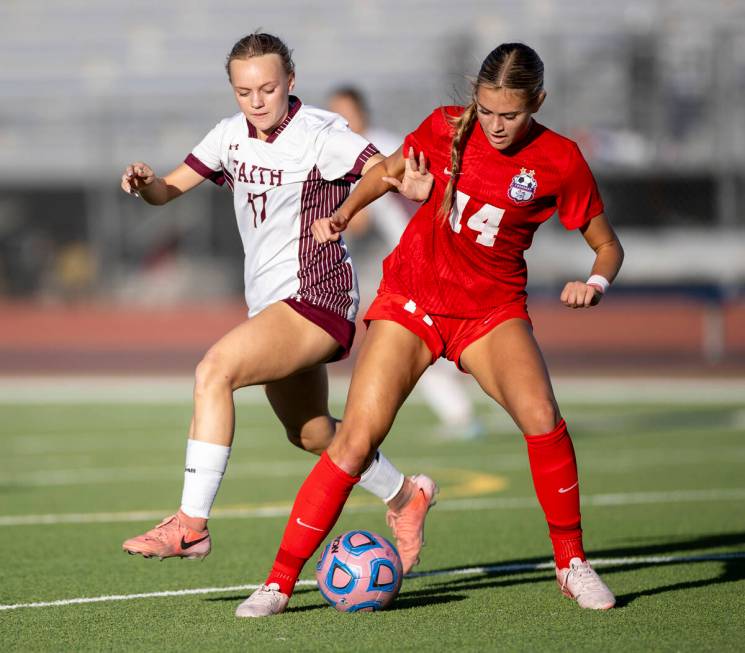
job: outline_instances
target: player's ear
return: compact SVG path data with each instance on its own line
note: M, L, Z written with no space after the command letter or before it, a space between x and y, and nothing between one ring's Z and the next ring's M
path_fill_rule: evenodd
M295 83L295 76L294 72L293 72L289 74L288 79L288 90L291 91L294 89Z
M533 104L531 108L531 112L534 113L538 112L544 101L546 97L546 90L541 90L541 91Z

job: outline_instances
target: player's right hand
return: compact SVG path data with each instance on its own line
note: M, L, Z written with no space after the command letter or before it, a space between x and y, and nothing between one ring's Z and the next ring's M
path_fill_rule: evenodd
M121 188L128 193L137 196L139 195L139 191L153 182L155 178L155 173L148 165L142 162L136 162L127 166L121 180Z
M401 181L394 177L384 176L381 179L394 187L399 193L411 200L417 202L422 202L429 198L434 182L434 177L428 169L425 153L421 151L417 161L413 147L410 146L408 156L404 161L404 172Z
M321 218L313 222L311 226L311 231L315 240L320 244L323 244L330 241L338 241L341 234L347 227L349 220L346 216L337 211L331 217Z
M569 308L587 308L595 306L599 303L603 295L602 289L593 284L589 284L579 281L574 281L566 284L560 296L561 302Z

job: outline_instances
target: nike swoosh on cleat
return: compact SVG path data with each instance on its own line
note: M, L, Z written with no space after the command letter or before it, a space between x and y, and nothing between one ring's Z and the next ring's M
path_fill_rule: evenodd
M199 543L207 539L210 535L207 535L202 538L190 542L186 542L183 536L180 543L182 550L186 550Z
M299 517L295 519L297 523L298 524L302 526L319 532L323 532L323 528L318 528L311 525L304 523Z
M568 492L578 486L578 481L572 485L567 488L559 488L558 492L563 494Z

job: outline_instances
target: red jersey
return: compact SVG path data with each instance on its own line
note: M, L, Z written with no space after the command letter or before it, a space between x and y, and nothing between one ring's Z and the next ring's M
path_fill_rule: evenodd
M526 297L527 270L523 252L530 247L535 230L557 211L562 224L569 230L582 227L604 210L594 178L576 143L533 121L528 134L516 147L503 151L492 148L477 121L465 147L452 210L448 220L442 220L439 211L449 179L450 157L453 129L445 115L458 116L463 107L442 107L435 110L404 142L404 154L412 146L416 154L424 152L434 179L434 187L429 199L416 212L395 250L384 260L382 289L410 297L429 314L466 318L483 316L497 307Z

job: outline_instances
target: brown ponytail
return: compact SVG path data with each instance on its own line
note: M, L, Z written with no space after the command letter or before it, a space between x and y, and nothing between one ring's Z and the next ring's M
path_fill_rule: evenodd
M451 121L455 130L451 146L450 178L445 190L445 195L440 210L443 220L447 220L450 214L453 204L457 182L457 177L460 173L463 151L468 138L476 120L476 104L473 100L460 116Z

